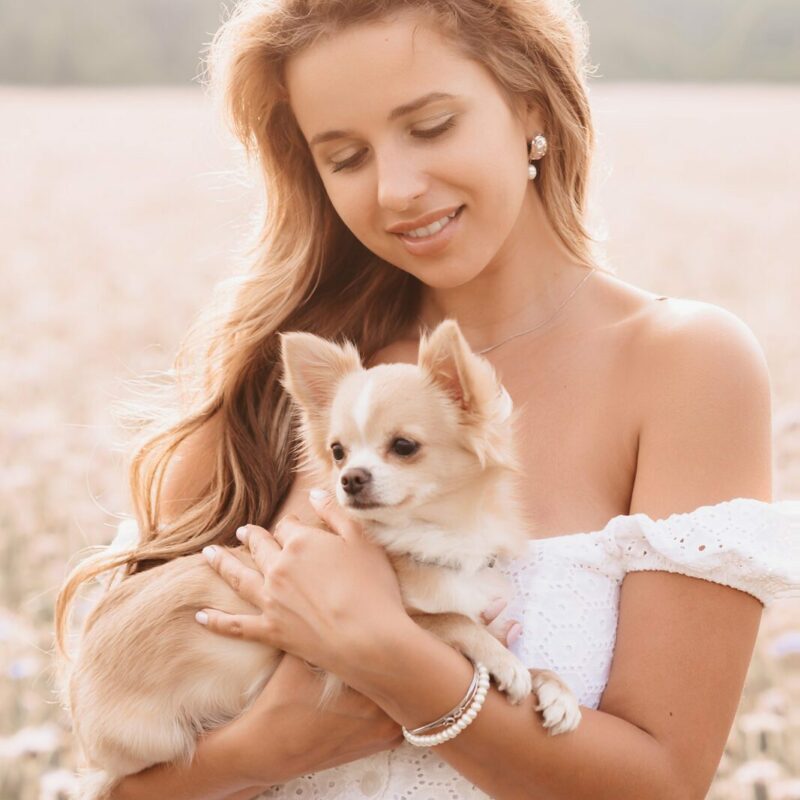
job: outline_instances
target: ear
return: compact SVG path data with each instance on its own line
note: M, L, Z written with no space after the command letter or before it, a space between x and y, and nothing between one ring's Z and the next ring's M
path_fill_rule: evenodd
M326 413L333 401L337 387L345 375L363 368L357 348L349 340L341 346L315 335L304 332L280 333L283 373L281 384L303 410L312 418Z
M490 366L472 352L463 336L457 323L453 320L447 319L440 323L428 337L423 336L420 342L418 364L461 410L469 416L484 416L487 405L497 395L497 385Z

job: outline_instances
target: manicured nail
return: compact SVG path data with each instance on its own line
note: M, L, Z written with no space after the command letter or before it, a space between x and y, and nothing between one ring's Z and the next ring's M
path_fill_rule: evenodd
M238 540L242 542L246 542L248 534L248 528L245 524L245 526L240 526L236 531L236 536Z
M203 611L199 611L195 614L195 618L197 622L203 625L207 625L208 621L208 614Z
M523 631L522 626L518 623L514 623L509 630L507 637L507 644L510 646L514 644L520 637Z
M202 549L202 553L209 562L213 561L216 555L216 548L213 546L207 546Z
M325 489L314 488L310 490L309 495L310 500L315 503L321 503L328 497L328 493Z
M491 604L482 612L485 617L491 620L498 616L501 611L507 606L507 601L502 598L498 598L493 600Z

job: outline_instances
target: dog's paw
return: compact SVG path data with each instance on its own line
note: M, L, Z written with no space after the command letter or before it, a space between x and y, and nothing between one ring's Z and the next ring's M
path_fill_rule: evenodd
M503 661L488 667L490 672L496 683L499 690L505 693L513 705L521 703L532 691L532 680L530 672L518 659L510 654Z
M578 701L574 694L558 676L546 670L531 670L532 676L532 688L538 699L536 710L542 713L543 725L552 736L574 730L582 719Z

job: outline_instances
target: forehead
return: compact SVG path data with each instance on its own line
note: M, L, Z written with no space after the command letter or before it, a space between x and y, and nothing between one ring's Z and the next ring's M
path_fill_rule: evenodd
M431 18L417 12L406 11L385 19L354 24L320 40L289 59L286 68L286 81L291 107L307 139L324 127L352 124L354 117L366 122L373 117L378 121L385 121L389 110L430 91L439 90L454 94L486 86L491 77L481 65L469 59L437 31Z
M330 421L337 435L369 438L385 436L402 431L409 435L421 435L432 424L442 424L441 409L429 385L419 370L413 365L392 364L376 366L365 372L360 371L346 377L337 391Z

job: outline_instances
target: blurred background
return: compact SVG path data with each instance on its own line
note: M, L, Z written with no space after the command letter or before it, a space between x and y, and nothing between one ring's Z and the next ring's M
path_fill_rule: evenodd
M124 381L169 368L182 334L206 303L216 282L242 268L253 214L264 199L199 86L200 55L225 12L217 0L0 0L0 367L0 562L0 800L65 798L75 760L69 727L52 689L51 661L53 604L58 586L82 546L110 541L119 518L130 511L125 472L125 437L110 414L115 403L132 397ZM653 292L707 301L730 309L752 328L765 350L773 382L776 499L800 498L800 161L800 4L795 0L585 0L579 6L591 29L591 61L599 67L590 89L600 139L593 196L596 221L606 232L608 262L620 277ZM716 800L800 800L800 606L787 600L767 610L738 716L710 797Z

